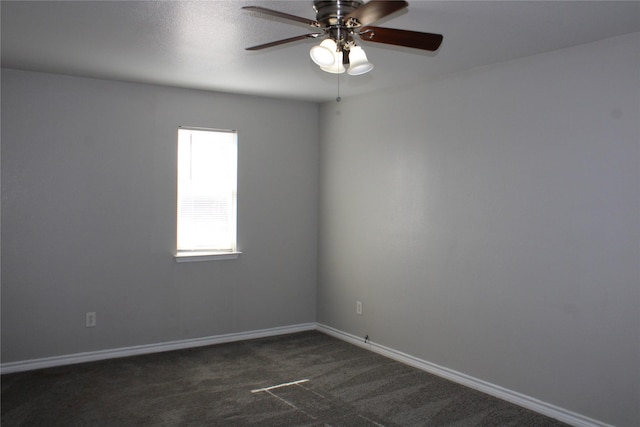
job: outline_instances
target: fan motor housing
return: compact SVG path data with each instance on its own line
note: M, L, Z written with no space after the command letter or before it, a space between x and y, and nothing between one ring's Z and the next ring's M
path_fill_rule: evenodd
M316 21L327 27L344 25L343 18L350 13L364 4L363 1L357 0L314 0L314 5L313 7L316 12Z

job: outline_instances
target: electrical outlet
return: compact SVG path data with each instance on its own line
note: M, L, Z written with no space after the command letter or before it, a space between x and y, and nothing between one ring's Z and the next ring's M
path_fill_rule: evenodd
M356 304L356 314L361 315L363 314L363 310L362 303L361 301L357 301Z
M88 327L95 327L96 325L96 312L87 312L86 315L85 322L85 326Z

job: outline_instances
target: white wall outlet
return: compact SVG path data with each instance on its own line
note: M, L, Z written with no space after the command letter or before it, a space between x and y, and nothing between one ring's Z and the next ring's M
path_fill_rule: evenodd
M361 315L363 314L363 310L362 303L361 301L357 301L356 304L356 314Z
M85 326L88 327L95 327L96 325L96 312L88 312L86 313L85 322Z

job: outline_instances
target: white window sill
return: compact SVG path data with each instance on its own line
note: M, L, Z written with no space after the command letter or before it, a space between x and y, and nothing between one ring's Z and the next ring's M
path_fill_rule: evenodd
M175 255L175 259L177 263L189 262L212 261L226 260L237 259L242 252L200 252L194 251L192 252L180 252Z

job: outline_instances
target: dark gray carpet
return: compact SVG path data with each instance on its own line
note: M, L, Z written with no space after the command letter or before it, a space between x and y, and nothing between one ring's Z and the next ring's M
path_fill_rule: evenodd
M1 426L337 426L564 426L560 422L402 364L318 332L314 331L262 339L17 373L2 376L1 407ZM269 388L293 382L299 383Z

